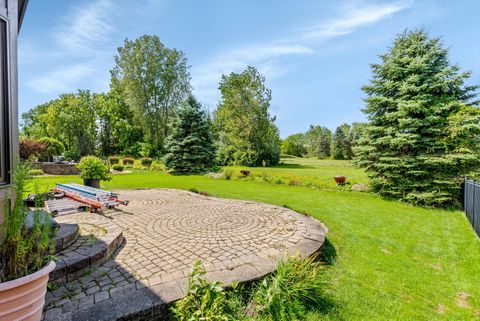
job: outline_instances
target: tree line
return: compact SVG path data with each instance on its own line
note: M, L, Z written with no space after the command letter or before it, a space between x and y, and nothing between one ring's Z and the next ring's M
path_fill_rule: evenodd
M219 85L221 99L215 111L211 114L207 112L193 113L180 109L203 108L200 103L193 97L188 62L183 51L167 48L157 36L145 35L133 41L127 39L114 57L115 65L110 72L111 76L110 89L108 93L93 93L88 90L80 90L76 93L61 94L58 98L35 107L22 115L22 137L29 140L29 147L33 146L32 141L47 138L53 139L61 143L65 150L64 154L75 160L86 155L108 156L117 155L152 157L160 158L172 153L172 133L178 137L179 126L185 124L177 118L189 113L201 118L200 123L205 123L215 149L214 161L219 165L233 164L253 166L278 164L280 155L280 140L274 117L269 114L271 92L265 85L265 78L253 67L247 67L243 72L222 75Z
M357 144L360 138L362 130L367 124L355 122L350 125L345 123L337 127L333 133L329 128L317 125L311 125L309 129L304 133L299 133L288 136L282 142L281 150L283 154L300 157L315 157L321 159L326 159L330 158L340 160L351 160L353 157L353 149Z
M76 94L65 94L22 115L23 123L22 134L31 141L39 139L50 146L49 151L59 150L58 142L65 146L65 152L78 155L95 154L105 156L116 154L143 156L164 157L173 169L185 171L203 171L202 163L209 166L232 164L251 166L277 165L280 157L280 143L283 153L300 156L307 155L321 158L352 159L356 166L364 168L370 178L371 189L381 195L417 204L431 206L449 206L458 204L461 193L461 183L464 176L479 177L480 155L480 110L476 99L478 86L468 84L471 73L449 62L448 52L440 38L431 37L424 29L402 32L396 37L388 51L379 56L379 62L371 65L371 81L362 88L366 96L363 111L369 120L365 123L343 124L333 132L323 126L311 126L307 132L289 136L281 144L275 120L269 113L271 92L265 85L265 78L252 66L242 72L222 75L219 85L221 99L212 115L203 111L201 105L192 95L187 60L180 50L166 48L156 36L143 36L133 41L126 40L115 57L115 66L111 72L110 92L99 94L80 89ZM191 168L192 163L200 166Z

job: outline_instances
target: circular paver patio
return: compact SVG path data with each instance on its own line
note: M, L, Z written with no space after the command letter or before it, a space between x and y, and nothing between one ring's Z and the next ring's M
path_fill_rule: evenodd
M206 278L220 281L227 285L234 281L245 281L255 279L273 271L278 260L295 253L309 255L319 250L325 239L325 229L319 221L285 208L249 201L218 199L184 191L168 189L150 189L146 190L126 190L118 191L121 198L130 200L130 205L107 211L103 215L87 213L72 214L57 218L58 222L72 222L94 224L100 226L114 224L122 229L126 243L111 260L92 272L66 284L48 294L49 308L45 319L75 320L75 314L88 319L87 314L78 313L82 309L86 311L96 304L111 304L118 318L141 311L140 307L131 311L131 299L127 307L115 303L117 298L139 297L141 291L148 300L154 305L155 297L165 304L182 297L185 292L188 275L195 260L201 260L207 272ZM64 286L69 292L68 301L62 294ZM59 304L59 297L64 301Z

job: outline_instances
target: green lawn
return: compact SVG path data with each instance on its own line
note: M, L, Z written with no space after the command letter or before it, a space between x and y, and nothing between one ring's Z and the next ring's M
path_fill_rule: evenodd
M257 176L258 179L265 174L274 179L279 178L283 184L288 184L292 181L305 185L314 186L319 188L338 189L346 189L337 187L333 177L337 175L342 175L347 177L347 182L351 184L360 183L368 183L368 179L364 171L354 168L348 161L334 160L320 160L313 158L305 158L290 157L286 158L282 158L282 164L274 167L260 167L248 168L251 172L250 176ZM240 171L246 167L230 166L224 167L232 170L238 175Z
M252 181L215 179L203 176L172 176L159 171L136 171L131 174L115 175L112 181L102 184L107 189L161 187L187 189L194 188L207 192L214 196L255 200L289 207L298 211L307 213L323 221L329 228L328 239L336 250L336 261L327 272L330 283L328 291L332 299L332 306L328 310L312 312L310 320L480 320L480 243L474 234L462 212L424 209L382 199L373 194L352 192L341 190L270 184ZM256 168L251 171L267 171L272 175L287 175L322 181L328 184L334 175L343 174L353 181L366 182L365 174L344 162L295 159L288 159L286 165L273 168ZM37 179L38 187L44 189L52 187L55 182L80 181L75 177L42 177Z

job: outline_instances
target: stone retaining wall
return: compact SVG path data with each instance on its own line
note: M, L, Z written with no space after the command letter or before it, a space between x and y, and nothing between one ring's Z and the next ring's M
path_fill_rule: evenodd
M73 164L64 164L50 163L44 162L46 163L37 163L38 168L41 168L45 174L56 175L78 175L81 171L75 167L77 166Z

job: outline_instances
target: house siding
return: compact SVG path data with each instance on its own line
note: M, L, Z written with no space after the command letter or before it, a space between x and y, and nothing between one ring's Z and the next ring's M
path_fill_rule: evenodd
M7 90L8 128L7 137L1 137L8 141L9 149L7 162L8 168L12 168L16 159L18 158L18 78L17 55L17 45L19 10L19 0L0 0L0 17L7 22ZM10 197L12 188L10 184L0 186L0 224L3 223L5 216L5 202ZM0 228L0 244L3 238L2 230Z

